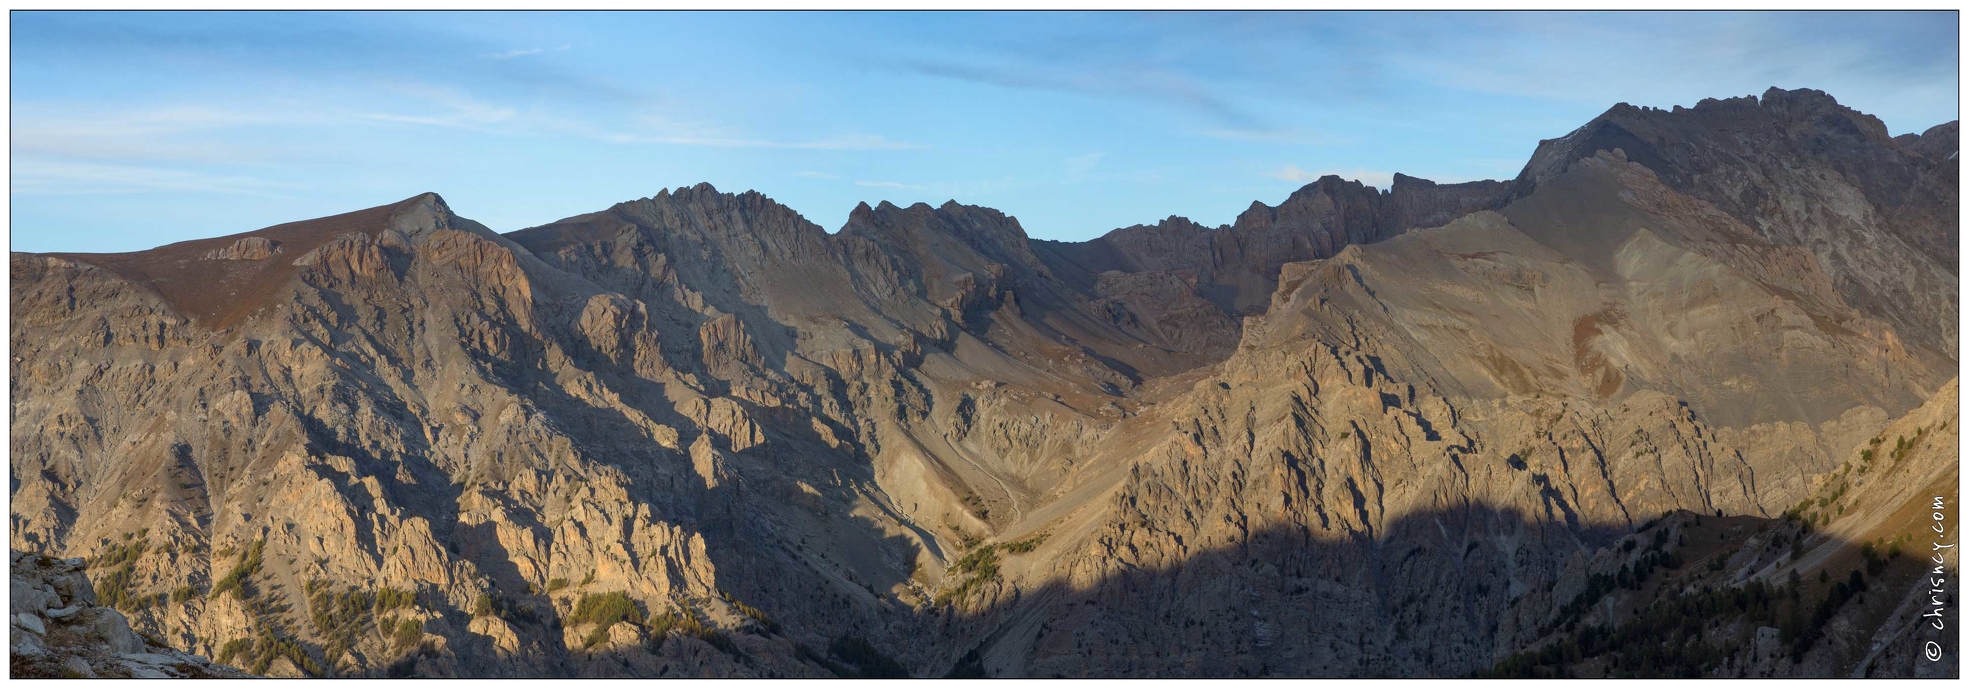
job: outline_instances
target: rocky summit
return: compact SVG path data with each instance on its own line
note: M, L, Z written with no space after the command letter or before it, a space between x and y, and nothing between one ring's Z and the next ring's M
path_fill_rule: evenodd
M1958 222L1956 122L1902 137L1819 91L1776 91L1671 110L1617 106L1569 135L1543 142L1516 180L1444 184L1398 175L1387 191L1329 176L1217 228L1175 217L1078 243L1032 240L1011 215L971 205L860 206L832 233L760 193L686 187L504 235L461 217L434 193L377 208L126 254L11 254L11 489L14 676L129 673L365 677L699 677L1956 676L1956 560L1932 548L1931 513L1957 510ZM116 637L113 649L53 655L84 631Z

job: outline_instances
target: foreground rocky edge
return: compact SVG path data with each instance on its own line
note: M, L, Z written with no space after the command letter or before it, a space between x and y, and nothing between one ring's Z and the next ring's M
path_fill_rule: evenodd
M80 559L60 559L14 550L10 552L10 678L233 678L253 676L242 671L150 641L133 631L123 613L96 605L93 588Z

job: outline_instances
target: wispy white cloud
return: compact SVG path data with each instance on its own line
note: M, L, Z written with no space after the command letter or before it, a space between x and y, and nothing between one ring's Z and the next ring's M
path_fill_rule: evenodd
M298 111L271 110L264 108L216 107L208 105L169 105L121 112L49 110L16 118L15 126L32 126L35 137L57 136L81 133L122 136L149 135L256 125L300 119L304 121L319 119Z
M391 109L396 111L374 111L357 113L356 117L370 121L467 129L490 133L514 133L510 128L500 129L502 125L516 122L521 114L519 109L476 97L458 88L413 81L388 84L390 91L408 101Z
M505 60L523 56L541 54L548 52L559 52L571 50L571 45L562 45L554 48L537 48L516 49L493 53L481 54L481 58L497 60Z
M223 107L207 105L139 108L122 111L95 109L84 111L17 103L10 136L14 154L56 159L100 161L191 162L236 164L262 162L277 156L290 156L306 146L247 141L235 134L244 129L275 126L323 126L348 120L319 108L301 108L279 103L244 103Z
M49 141L69 137L101 139L114 135L123 139L147 138L198 131L215 131L250 126L300 126L327 127L357 123L419 125L509 135L563 135L613 143L640 143L725 148L855 151L927 149L926 145L869 134L845 134L801 140L786 140L751 136L726 126L703 120L685 120L644 110L618 127L600 123L599 115L573 116L536 108L523 108L472 94L458 87L404 79L371 86L394 98L381 99L355 111L338 105L290 102L276 107L250 103L228 108L204 106L162 108L79 122L65 118L46 118L45 126L16 122L15 141Z
M1105 156L1105 152L1095 152L1066 158L1064 162L1065 171L1069 183L1076 183L1086 180L1091 172L1097 167Z
M720 148L748 148L845 151L886 150L910 150L929 148L921 144L893 140L877 135L851 135L803 141L789 141L759 138L662 134L611 133L600 135L603 140L618 143L647 143Z
M892 140L879 135L845 135L810 141L775 144L779 147L802 149L833 150L916 150L930 148L926 145L912 142Z
M1354 139L1311 130L1299 129L1225 128L1218 128L1200 131L1201 136L1227 140L1296 145L1321 146L1349 145L1355 143Z
M373 83L368 91L385 96L356 104L355 97L277 94L185 105L168 104L117 111L98 109L86 112L34 103L18 104L10 138L16 152L56 158L114 161L165 161L233 164L259 162L271 151L293 152L306 146L263 144L267 137L248 136L253 131L330 131L342 127L400 124L461 128L493 133L522 119L523 111L471 96L458 89L414 82ZM288 141L305 142L308 137L287 135Z
M251 176L210 174L176 169L53 161L28 158L13 161L12 193L26 195L67 195L166 192L190 192L283 197L281 192L297 190L296 186L268 181Z
M1361 169L1345 170L1332 170L1317 172L1308 171L1292 164L1288 164L1268 175L1272 178L1295 183L1309 183L1328 175L1336 175L1344 179L1383 189L1391 188L1393 173Z
M940 59L903 59L887 66L907 72L1007 88L1075 93L1104 97L1118 97L1162 102L1198 111L1220 121L1246 127L1259 119L1240 104L1215 92L1206 81L1193 74L1174 68L1130 62L1111 64L1040 64L1025 62L1016 56L1002 55L992 59L963 63Z

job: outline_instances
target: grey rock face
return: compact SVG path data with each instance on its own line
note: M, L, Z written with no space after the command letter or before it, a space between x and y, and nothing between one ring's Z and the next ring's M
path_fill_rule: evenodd
M61 600L58 594L42 588L36 584L19 578L15 578L10 581L10 609L34 614L38 614L49 609L60 605Z
M1122 228L1082 245L1039 241L1038 245L1063 271L1147 273L1167 272L1197 282L1197 293L1235 316L1261 313L1276 284L1279 270L1286 263L1330 257L1346 246L1381 241L1410 229L1437 226L1470 212L1488 209L1502 202L1508 189L1504 183L1485 181L1446 185L1398 174L1390 190L1382 191L1330 175L1300 189L1275 208L1255 201L1232 225L1209 229L1183 218L1170 218L1156 225Z
M1599 151L1622 150L1628 159L1655 172L1664 184L1678 192L1710 203L1775 245L1810 249L1845 301L1891 323L1911 344L1947 358L1957 347L1953 321L1932 316L1956 311L1958 172L1953 123L1938 126L1915 138L1890 139L1879 119L1841 106L1829 94L1809 89L1786 91L1773 88L1761 96L1702 101L1692 108L1664 110L1619 105L1564 138L1544 141L1512 187L1516 199Z

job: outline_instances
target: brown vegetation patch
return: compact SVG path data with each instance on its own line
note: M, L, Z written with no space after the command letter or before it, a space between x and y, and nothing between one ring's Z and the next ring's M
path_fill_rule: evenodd
M210 329L221 330L235 325L271 301L300 269L292 261L348 232L377 232L385 228L395 213L416 203L422 196L396 203L333 216L278 225L246 233L175 243L139 252L117 253L59 253L50 255L97 266L127 280L154 290L170 308ZM227 260L218 258L250 238L257 238L281 249L264 260Z
M1609 398L1619 391L1625 382L1623 373L1609 361L1605 354L1592 346L1592 341L1613 326L1624 322L1624 316L1611 308L1579 318L1574 324L1573 335L1574 365L1584 383L1600 398Z

